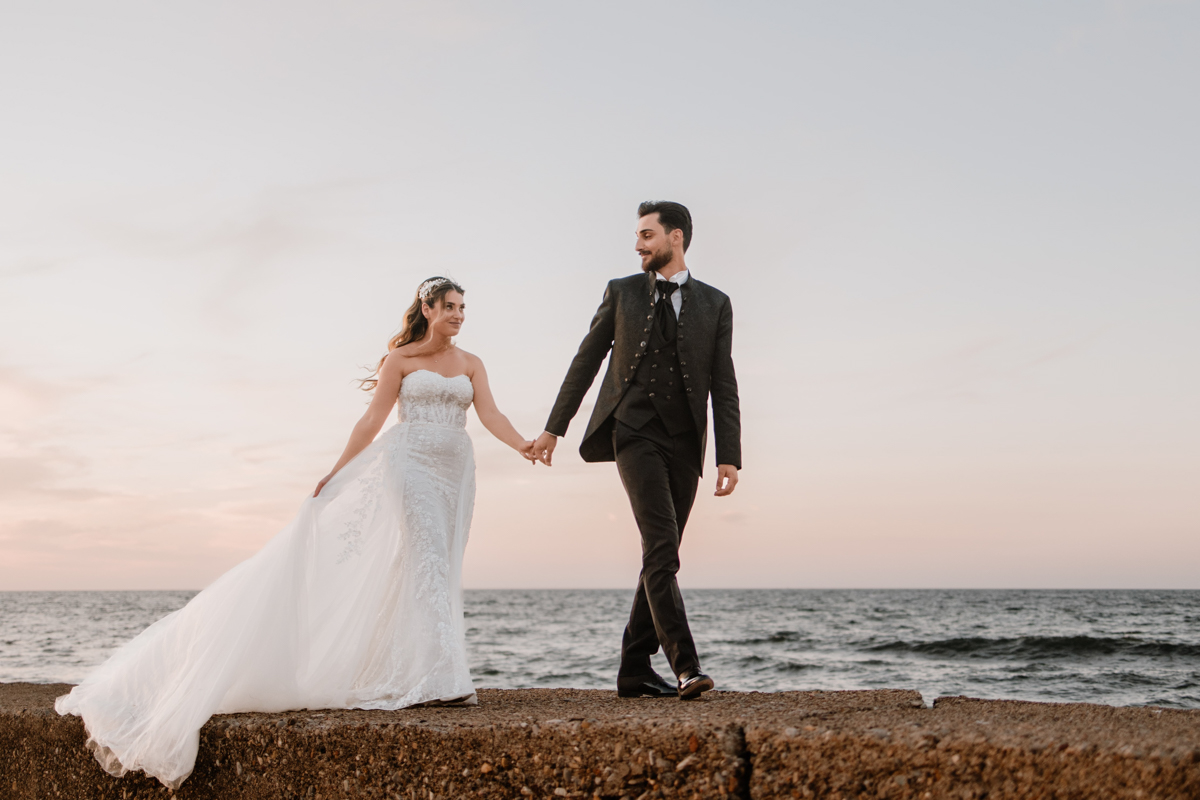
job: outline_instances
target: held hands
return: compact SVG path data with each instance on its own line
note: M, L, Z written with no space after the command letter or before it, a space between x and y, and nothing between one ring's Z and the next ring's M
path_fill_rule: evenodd
M720 497L731 495L734 490L738 482L738 469L731 465L721 463L718 467L715 496Z
M542 432L533 444L532 451L532 457L526 456L533 462L539 461L549 467L552 465L552 455L557 443L557 436L547 432Z
M547 433L543 433L534 441L525 441L515 448L532 465L540 461L550 467L552 453L556 444L557 437Z

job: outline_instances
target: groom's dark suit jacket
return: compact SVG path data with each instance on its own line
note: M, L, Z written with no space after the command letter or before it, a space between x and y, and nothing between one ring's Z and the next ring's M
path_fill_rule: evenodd
M631 384L638 364L646 355L653 321L655 281L654 273L643 273L610 281L588 332L570 366L544 430L559 436L564 435L610 348L613 354L580 448L585 462L615 461L612 437L613 413ZM707 436L708 396L712 395L716 457L716 463L741 467L739 398L732 356L732 309L728 295L690 276L680 288L682 303L678 318L677 341L683 383L701 446L698 451L703 462Z

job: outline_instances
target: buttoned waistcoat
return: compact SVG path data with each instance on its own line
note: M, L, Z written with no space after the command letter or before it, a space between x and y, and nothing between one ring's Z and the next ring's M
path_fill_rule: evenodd
M615 461L612 440L613 413L631 384L639 362L646 357L654 311L655 273L643 273L609 281L601 303L567 373L544 430L563 437L610 349L612 356L579 450L585 462ZM708 399L712 397L716 462L741 468L740 415L736 376L731 353L733 320L730 299L722 292L690 276L680 288L682 302L678 317L677 340L683 386L700 440L701 461L706 450Z

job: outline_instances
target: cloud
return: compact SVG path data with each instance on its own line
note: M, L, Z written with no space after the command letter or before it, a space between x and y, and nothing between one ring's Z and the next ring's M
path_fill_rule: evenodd
M0 266L0 279L15 278L46 273L68 266L78 261L79 257L57 257L36 256L32 257L16 259Z
M57 473L52 460L38 457L0 457L0 496L26 493L33 489L40 488L44 483L57 477Z
M285 186L266 187L248 198L197 197L200 191L185 196L156 194L122 206L119 217L94 208L86 226L99 243L124 259L134 258L191 270L202 268L209 285L198 293L201 313L210 324L222 330L261 315L261 308L241 312L236 305L248 292L277 284L282 277L274 271L285 267L292 271L299 260L326 247L345 244L346 235L339 227L340 218L362 216L361 191L384 182L378 178L338 178Z
M297 439L279 439L271 441L255 443L230 448L230 454L247 464L258 465L274 462L289 458L298 443Z
M6 397L41 406L53 404L58 400L64 387L57 383L38 378L19 368L8 365L0 364L0 409L5 408L2 404Z
M1016 371L1023 371L1075 355L1087 349L1097 342L1103 335L1104 331L1097 331L1060 345L1049 348L1016 369Z
M6 554L11 557L17 553L42 553L59 551L73 540L84 535L84 531L78 526L62 520L55 519L39 518L7 523L0 521L0 541L4 544Z

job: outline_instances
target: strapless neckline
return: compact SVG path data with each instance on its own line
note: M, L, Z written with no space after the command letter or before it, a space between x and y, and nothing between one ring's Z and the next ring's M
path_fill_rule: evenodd
M442 374L432 370L421 368L408 373L406 377L420 373L425 373L438 376L446 380L454 380L458 378L466 378L470 381L470 377L466 373L450 377L442 375Z

